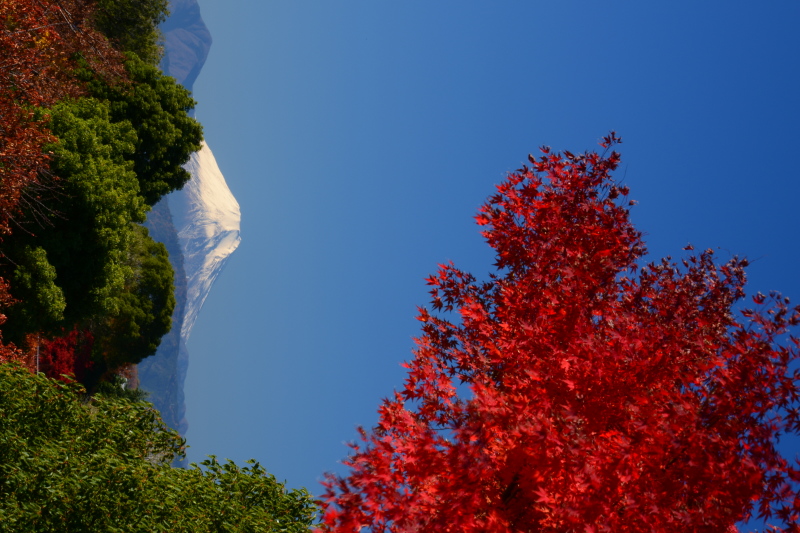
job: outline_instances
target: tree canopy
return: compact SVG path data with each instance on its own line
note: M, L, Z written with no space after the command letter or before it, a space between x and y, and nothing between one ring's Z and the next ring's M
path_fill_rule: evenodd
M797 531L800 523L799 469L775 448L779 436L800 431L798 355L800 340L787 335L800 321L800 309L776 294L753 297L755 307L736 312L734 305L744 297L746 259L734 258L716 265L711 251L640 265L646 246L629 219L628 189L610 178L621 157L610 148L619 141L613 134L603 140L604 153L554 153L549 149L503 181L475 218L496 252L496 270L484 282L448 263L429 279L433 309L419 309L422 328L403 389L381 404L378 424L353 446L349 476L328 475L323 529L338 532L425 532L612 532L737 531L736 523L758 516L775 525L775 531Z
M143 226L135 225L127 258L124 263L127 270L123 290L114 296L114 312L94 319L95 325L93 329L99 340L96 344L96 351L101 354L108 366L112 368L128 363L137 363L156 352L162 338L172 327L172 313L175 306L173 271L164 245L153 240Z
M8 279L20 278L19 270L24 267L20 253L34 246L47 252L40 256L40 263L49 263L56 274L56 282L63 293L66 304L62 326L85 320L95 315L114 313L117 294L124 289L126 273L125 264L128 249L133 239L133 222L144 222L146 206L139 194L138 182L130 164L123 156L133 152L136 135L130 124L123 122L111 123L107 104L91 98L64 100L54 106L51 112L50 128L59 141L49 147L53 155L51 169L59 178L58 187L35 209L27 210L25 231L18 231L6 238L3 251L9 268L14 268ZM19 293L16 287L11 291L23 301L9 310L9 322L5 329L11 339L20 339L22 334L36 331L42 323L23 320L25 315L35 318L36 314L25 309L37 304L36 300ZM44 273L49 271L43 265L40 278L31 283L37 285L45 283Z
M93 21L95 27L110 39L119 49L134 53L144 61L156 66L162 55L160 43L161 37L158 27L169 16L168 5L168 0L95 0L94 4Z
M170 531L183 532L306 532L312 523L316 508L309 494L303 490L288 490L256 462L240 467L231 462L221 463L214 458L188 469L170 467L171 460L183 454L184 440L164 425L150 404L111 396L97 396L82 402L82 389L77 385L48 379L13 364L0 362L0 532L20 532L131 531L136 532Z
M171 314L175 304L172 269L163 250L140 226L150 208L164 195L183 186L190 176L182 166L200 146L203 128L188 114L195 105L188 91L153 65L158 47L158 24L166 14L166 1L154 0L134 3L122 0L48 2L12 1L0 7L3 23L0 27L0 80L6 82L0 89L0 233L4 235L0 264L5 339L31 349L30 335L36 338L69 335L77 329L83 331L80 337L93 344L96 378L107 368L137 362L155 352L161 337L171 328Z
M42 147L52 140L47 127L47 115L35 112L37 108L50 106L62 98L83 95L82 83L73 75L79 59L99 76L111 82L123 76L122 57L91 24L91 11L88 0L8 0L0 3L0 236L10 232L12 222L22 206L35 201L40 177L48 174L49 155Z
M202 125L187 114L196 106L188 91L171 77L164 75L156 66L148 64L134 55L129 55L125 65L130 82L111 84L85 70L80 73L89 83L89 90L94 97L108 102L112 121L117 122L127 122L132 125L136 133L135 149L127 157L133 164L133 169L139 181L140 194L151 207L164 195L183 186L191 175L181 166L188 161L191 154L199 150L202 139Z

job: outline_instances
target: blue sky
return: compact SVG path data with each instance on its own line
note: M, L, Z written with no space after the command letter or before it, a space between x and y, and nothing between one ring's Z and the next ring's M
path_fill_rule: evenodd
M207 453L242 461L253 456L280 479L319 494L321 473L338 470L357 425L371 426L381 399L403 384L403 368L417 333L416 306L429 302L424 278L448 259L481 277L490 270L492 255L471 219L495 185L544 144L574 152L591 149L611 129L624 138L619 176L631 189L634 222L645 233L652 259L679 254L684 245L717 249L720 261L735 254L750 257L750 291L778 290L800 303L797 213L800 173L796 161L800 148L800 3L786 0L758 7L751 2L405 1L200 0L201 13L214 39L209 58L194 87L198 119L204 124L206 139L242 208L242 243L213 288L189 340L191 361L186 385L189 459L200 462Z

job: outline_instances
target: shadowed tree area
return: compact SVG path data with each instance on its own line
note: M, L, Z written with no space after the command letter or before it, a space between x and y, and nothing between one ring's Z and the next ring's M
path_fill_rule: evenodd
M134 53L144 61L153 65L157 65L163 53L161 46L161 37L158 27L169 16L168 5L168 0L95 0L94 6L93 22L96 28L106 36L119 49Z

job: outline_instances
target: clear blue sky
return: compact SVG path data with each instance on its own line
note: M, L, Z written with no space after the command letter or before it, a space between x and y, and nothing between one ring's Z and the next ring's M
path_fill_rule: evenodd
M679 253L684 245L718 248L721 261L736 253L754 260L749 272L751 292L777 289L800 303L797 207L800 190L800 2L786 0L757 5L752 2L402 1L200 0L202 14L215 42L194 89L206 138L242 209L242 241L205 304L189 342L191 358L186 387L191 461L212 453L241 462L253 456L292 487L305 486L315 494L323 471L338 470L357 425L372 425L380 400L402 385L403 368L418 330L414 309L429 302L423 278L449 259L480 277L490 270L492 255L471 218L495 185L544 144L573 151L590 150L612 128L624 138L620 173L639 202L632 215L646 235L652 259Z

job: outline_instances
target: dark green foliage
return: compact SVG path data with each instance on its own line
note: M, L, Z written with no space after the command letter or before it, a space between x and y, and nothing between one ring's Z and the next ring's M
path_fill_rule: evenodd
M88 70L80 74L89 81L90 91L97 98L109 102L112 120L116 122L128 121L136 131L135 151L127 156L139 181L140 191L148 205L152 206L164 195L183 186L191 175L181 166L187 162L191 154L199 150L202 139L202 125L187 114L196 106L189 92L172 78L163 74L158 68L131 54L125 65L132 83L123 83L112 86L99 79L92 79Z
M169 14L167 0L96 0L94 19L95 26L104 34L121 50L135 53L145 61L154 65L158 64L162 54L159 42L161 37L158 27L166 18Z
M26 231L17 231L4 241L3 251L7 259L0 276L23 280L30 250L42 249L47 252L38 256L40 264L45 260L55 269L55 282L62 292L66 303L63 325L70 326L91 316L115 313L116 296L124 289L126 274L124 265L132 238L132 221L144 221L146 210L131 163L124 158L133 152L136 136L128 123L110 123L108 106L94 98L60 102L51 110L51 129L59 140L48 148L54 153L51 169L60 179L56 182L58 189L42 201L48 210L27 214ZM22 284L18 287L12 286L12 293L24 300L16 305L4 330L12 340L35 330L35 324L13 318L36 315L39 304Z
M266 532L307 533L314 520L317 510L316 503L305 489L287 491L284 483L280 483L255 460L248 460L249 467L241 467L229 460L222 464L213 456L201 463L202 469L193 464L190 470L177 469L186 473L190 481L183 486L185 491L179 500L185 502L180 522L175 521L178 527L170 531L251 532Z
M123 363L137 362L155 352L161 338L171 327L170 316L175 305L172 271L162 245L157 245L138 224L144 222L147 211L162 196L181 187L191 176L181 167L200 146L203 128L187 114L195 105L188 92L156 67L160 54L158 25L166 19L168 0L94 0L85 5L91 8L93 24L128 55L124 65L128 76L107 75L122 66L121 56L107 55L114 64L102 65L87 59L91 54L75 54L74 80L85 86L91 98L64 99L51 106L31 109L37 119L49 114L48 128L58 141L44 147L49 164L22 194L26 201L14 218L16 227L12 235L4 236L0 259L0 278L11 282L10 294L20 301L9 308L2 333L5 340L24 345L27 335L35 333L52 339L77 329L94 339L95 375ZM41 142L35 149L41 154ZM56 99L45 100L50 106Z
M22 300L9 313L9 320L4 329L5 338L20 343L28 333L77 327L95 334L94 358L110 369L124 363L136 363L155 352L163 335L171 329L171 314L175 306L172 269L163 246L155 243L137 223L144 222L146 211L164 195L182 186L191 176L181 167L200 146L203 128L187 114L194 104L187 91L155 68L132 54L126 64L130 80L112 86L94 77L86 65L77 74L87 83L94 97L61 101L51 109L50 128L59 141L48 148L53 154L51 170L58 177L53 190L42 198L37 211L29 209L22 223L26 231L17 232L4 242L5 261L0 267L0 277L20 280L12 286L12 294Z
M184 448L182 439L161 424L158 414L145 403L136 403L114 398L100 398L83 405L80 400L81 388L34 375L14 365L2 364L0 368L0 511L0 532L35 531L112 531L115 524L118 528L153 504L154 495L144 493L143 488L152 485L169 472L168 463Z
M60 139L52 149L54 153L53 172L61 178L62 193L50 203L55 213L52 226L39 231L37 241L48 250L48 254L58 273L58 279L67 299L66 320L70 323L77 322L91 315L116 313L116 297L124 288L127 270L124 266L133 237L132 222L144 222L147 207L139 194L139 186L131 163L125 159L133 153L136 137L134 130L126 122L111 122L107 104L93 99L82 99L77 101L63 101L53 108L52 131Z
M119 398L123 398L132 401L143 401L147 399L148 395L147 391L139 389L130 389L125 387L126 381L121 376L114 374L111 378L98 384L95 390L95 396L99 396Z
M172 323L172 313L175 306L173 271L165 246L156 242L150 237L146 228L134 224L125 265L127 271L123 290L115 296L114 311L96 320L94 331L98 340L95 347L111 369L125 363L136 363L156 352L162 336L170 330Z
M19 324L20 328L26 331L44 331L51 330L63 319L63 315L66 304L62 290L56 283L56 269L48 262L47 253L43 248L26 245L21 248L13 274L12 279L15 295L22 300L25 304L11 307L8 312L13 323Z
M257 463L243 469L232 463L220 464L214 458L188 470L171 468L169 463L182 453L184 442L176 433L164 426L157 412L147 403L99 395L86 403L80 401L81 388L34 375L16 365L2 364L0 368L0 532L75 532L79 531L186 532L306 532L313 522L316 507L306 490L288 491Z
M43 330L51 332L58 328L71 329L76 325L95 334L94 358L109 369L125 363L136 363L155 352L162 336L171 329L171 313L175 307L173 272L164 246L153 241L145 228L136 223L144 221L148 207L140 194L139 180L133 170L133 155L138 136L127 120L112 121L109 103L92 98L61 102L52 109L51 127L59 142L49 147L53 153L52 171L58 176L58 190L45 200L50 212L28 214L28 231L17 232L3 242L7 263L0 270L0 275L15 280L11 292L22 301L11 309L4 333L8 339L20 342L25 334Z

